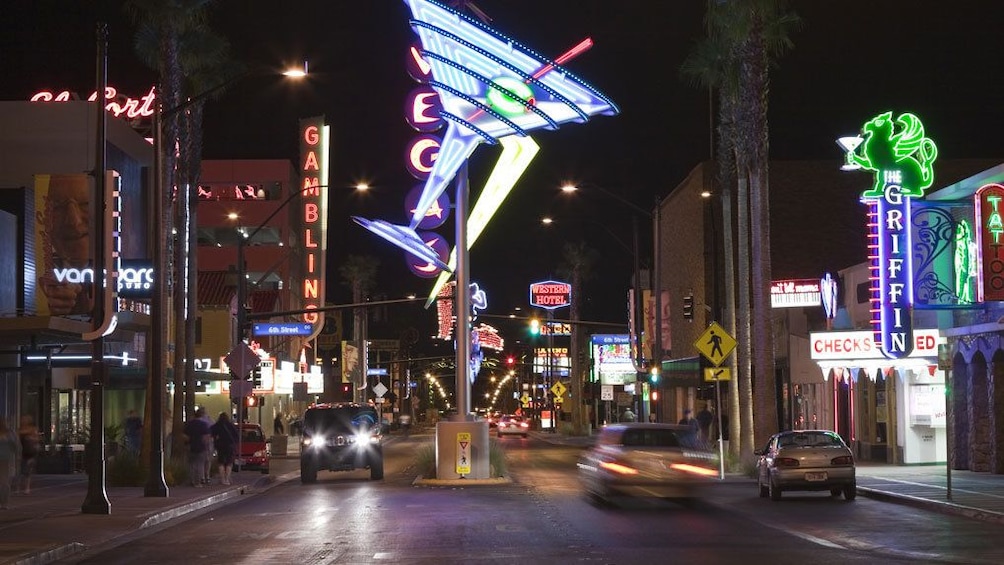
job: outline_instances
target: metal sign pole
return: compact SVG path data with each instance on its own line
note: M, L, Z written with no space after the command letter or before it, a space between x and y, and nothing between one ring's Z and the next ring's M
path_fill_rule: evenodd
M717 373L714 378L716 402L716 411L718 434L719 453L720 463L720 479L724 480L725 473L724 456L724 445L722 429L722 423L721 402L719 381Z

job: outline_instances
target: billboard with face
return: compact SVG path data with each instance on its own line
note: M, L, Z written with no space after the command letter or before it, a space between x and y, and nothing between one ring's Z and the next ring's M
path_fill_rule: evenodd
M87 174L53 174L49 175L35 175L35 257L37 272L36 313L43 316L66 316L90 320L94 302L94 252L92 242L94 212L93 181Z

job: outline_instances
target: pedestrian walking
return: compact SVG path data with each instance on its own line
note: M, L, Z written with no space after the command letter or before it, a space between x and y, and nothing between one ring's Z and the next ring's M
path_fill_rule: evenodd
M32 416L26 414L21 416L19 428L17 432L20 445L21 457L20 480L20 485L19 490L24 494L30 494L31 490L31 479L35 471L38 456L40 449L40 438L38 429L35 425Z
M706 442L710 442L711 437L711 428L714 418L713 412L710 409L710 402L706 402L704 408L696 414L696 420L698 423L701 436L701 439Z
M699 425L697 420L693 416L693 412L689 409L685 409L683 413L683 418L680 419L678 423L680 425L688 426L691 430L695 434L699 433Z
M184 432L188 446L189 477L191 486L196 487L203 487L203 478L207 464L208 452L207 445L210 435L210 427L203 418L202 409L196 409L195 417L187 421L184 426Z
M411 416L408 414L402 414L399 418L399 423L402 430L405 438L408 438L410 435L411 421Z
M231 485L231 473L235 461L238 442L238 429L231 421L229 415L225 412L221 412L217 420L210 428L217 459L221 484L226 485Z
M283 421L283 417L281 412L277 412L274 419L273 424L273 431L275 435L284 435L285 431Z
M207 433L204 439L206 446L206 454L204 460L204 465L201 480L203 484L210 484L212 462L213 444L211 433ZM207 431L214 423L209 415L205 410L200 408L197 413L201 413L200 418L205 422Z
M0 509L5 510L9 508L9 501L12 487L12 483L15 479L15 464L17 460L18 442L15 435L8 425L6 419L0 417Z
M636 416L630 408L626 408L621 416L621 422L636 422Z
M125 447L127 451L133 454L138 454L140 450L141 437L143 425L142 421L134 409L130 409L124 422L124 437Z

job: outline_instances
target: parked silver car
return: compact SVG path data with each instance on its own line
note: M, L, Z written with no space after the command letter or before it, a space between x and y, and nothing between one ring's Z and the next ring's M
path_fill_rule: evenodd
M586 493L595 500L604 501L615 495L626 495L683 499L684 502L697 498L703 490L714 484L720 475L715 455L689 426L649 423L621 423L604 426L600 431L596 443L581 454L578 463L580 481Z
M842 494L848 502L856 497L856 472L853 454L841 437L836 432L825 430L799 430L778 433L771 437L763 450L756 450L759 493L761 497L769 497L775 501L780 500L784 491L829 491L833 497Z

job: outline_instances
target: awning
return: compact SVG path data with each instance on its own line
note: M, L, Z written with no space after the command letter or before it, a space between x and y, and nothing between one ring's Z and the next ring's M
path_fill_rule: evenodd
M664 380L669 383L675 386L700 386L702 383L702 368L700 358L696 356L676 359L663 360L661 364L661 375L660 380Z

